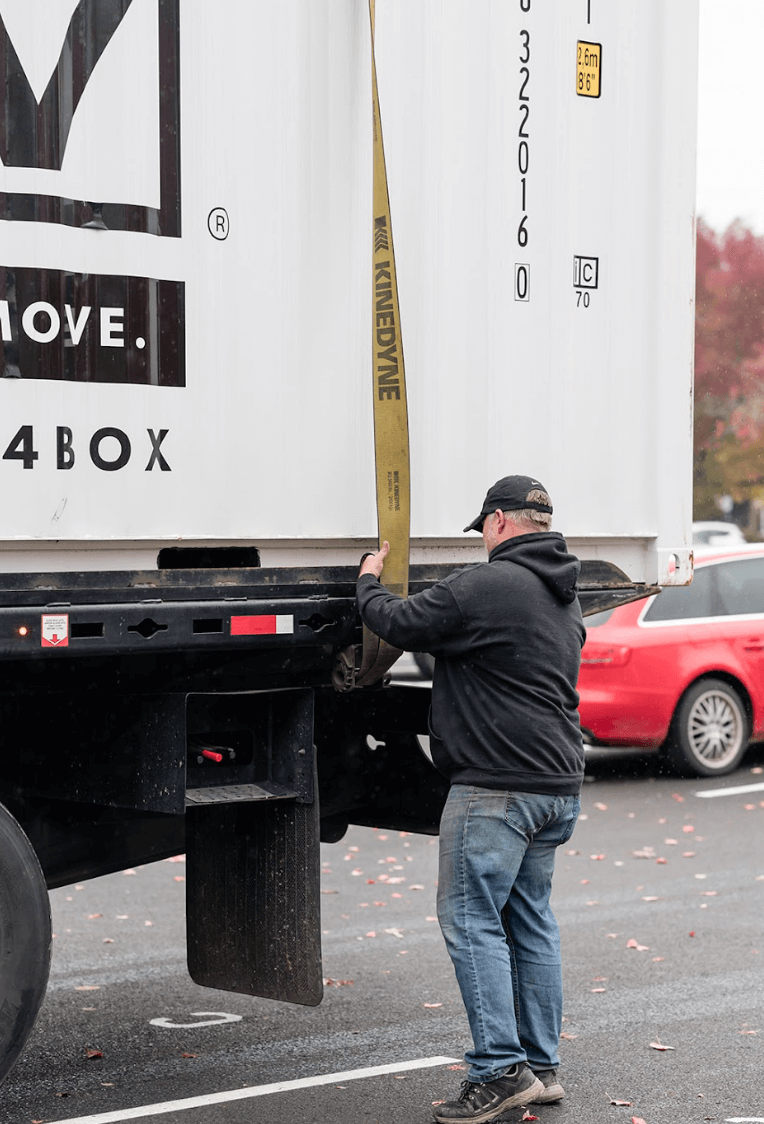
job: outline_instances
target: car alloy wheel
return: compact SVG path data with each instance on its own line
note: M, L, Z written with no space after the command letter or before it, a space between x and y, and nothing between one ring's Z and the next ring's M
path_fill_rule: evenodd
M675 713L672 729L666 748L669 759L678 770L701 776L722 775L731 771L737 766L746 749L749 735L749 720L738 692L726 682L718 679L704 679L697 682L686 692Z

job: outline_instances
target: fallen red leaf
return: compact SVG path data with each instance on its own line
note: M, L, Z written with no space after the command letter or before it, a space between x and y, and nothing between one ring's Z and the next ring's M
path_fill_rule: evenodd
M633 1102L628 1100L611 1098L609 1104L617 1106L632 1106Z
M632 1124L646 1124L646 1123L643 1118L637 1117L632 1117Z
M86 1049L85 1054L88 1059L98 1059L103 1057L102 1051L95 1049Z
M193 1053L183 1053L180 1057L190 1059L199 1057L197 1056L199 1055Z
M530 1113L527 1110L521 1118L521 1121L535 1121L539 1119L538 1117Z
M649 1043L650 1047L656 1050L661 1051L671 1051L675 1049L674 1047L661 1044L659 1041Z
M672 797L675 801L680 802L684 802L684 797L677 793L672 793Z

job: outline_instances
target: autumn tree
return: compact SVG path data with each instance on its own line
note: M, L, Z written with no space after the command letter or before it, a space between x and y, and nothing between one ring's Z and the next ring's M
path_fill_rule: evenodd
M694 450L695 518L719 518L715 498L726 493L736 502L764 497L764 240L737 222L720 235L700 221L697 236L695 361L695 446Z

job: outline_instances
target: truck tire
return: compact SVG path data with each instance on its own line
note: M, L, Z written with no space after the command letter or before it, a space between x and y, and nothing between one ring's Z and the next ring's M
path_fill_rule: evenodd
M0 1083L7 1076L19 1056L34 1025L45 994L49 974L51 943L51 925L49 897L43 873L35 851L20 825L4 806L0 805Z
M750 721L741 696L737 690L724 680L713 678L705 678L695 682L685 693L676 709L665 748L667 759L676 771L685 775L706 776L720 776L733 771L739 764L746 750L750 733Z

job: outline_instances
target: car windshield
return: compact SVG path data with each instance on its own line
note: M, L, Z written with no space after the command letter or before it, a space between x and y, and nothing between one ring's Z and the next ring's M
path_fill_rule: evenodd
M614 607L610 609L601 611L584 617L584 624L587 630L601 626L610 619L614 611Z
M651 603L644 615L643 622L650 623L658 621L683 620L732 615L747 615L764 613L764 557L718 562L697 568L690 586L665 588Z
M712 615L711 584L712 567L696 568L691 585L664 588L655 598L648 608L643 619L648 622L698 618Z

